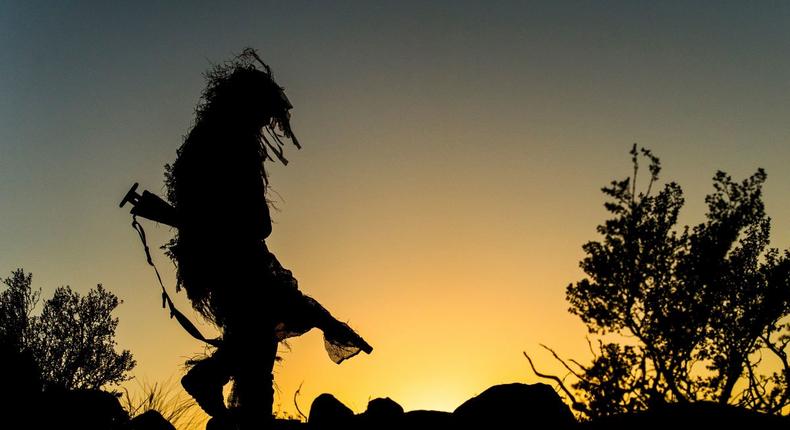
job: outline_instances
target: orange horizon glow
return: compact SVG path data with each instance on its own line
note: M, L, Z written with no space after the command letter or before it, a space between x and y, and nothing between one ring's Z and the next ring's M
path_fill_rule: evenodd
M566 372L539 344L551 345L561 356L589 363L586 327L566 310L565 286L581 279L582 244L599 238L595 227L607 219L601 187L632 174L628 151L634 142L651 149L662 161L661 181L678 181L687 197L679 224L701 222L713 175L720 168L740 180L763 166L769 174L764 190L767 215L772 216L771 246L790 249L790 120L790 55L790 5L695 4L655 2L487 2L307 3L296 1L231 5L117 4L39 5L29 1L0 4L1 47L0 98L0 274L24 267L46 299L61 284L83 293L100 282L124 301L116 311L118 348L130 349L138 363L127 388L140 391L138 382L179 381L186 360L206 351L163 311L156 279L146 261L126 208L117 203L132 183L163 196L163 172L193 121L195 105L204 86L203 71L248 46L256 47L293 104L291 124L304 149L287 148L288 166L270 164L273 232L266 243L303 290L360 333L375 349L337 366L328 359L316 329L280 349L284 361L275 365L276 409L295 416L293 397L300 384L299 406L306 414L314 397L327 391L359 413L373 397L389 397L407 409L451 410L492 385L512 382L539 383L521 352L527 351L541 371L563 376ZM193 313L184 293L175 293L174 267L158 248L173 236L167 227L145 223L149 243L170 294L205 334L216 332Z

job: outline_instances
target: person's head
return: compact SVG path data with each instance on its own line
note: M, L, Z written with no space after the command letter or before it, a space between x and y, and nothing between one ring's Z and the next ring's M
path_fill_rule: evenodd
M215 66L206 73L207 85L197 109L197 123L210 120L215 126L217 122L237 130L259 133L263 150L267 158L272 158L269 150L284 163L287 163L282 153L284 145L281 138L289 138L297 148L301 146L290 128L290 111L293 107L280 86L275 82L270 68L258 56L255 50L248 48L232 60L223 64Z

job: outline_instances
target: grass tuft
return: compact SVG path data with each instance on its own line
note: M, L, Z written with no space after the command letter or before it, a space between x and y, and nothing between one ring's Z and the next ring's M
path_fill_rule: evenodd
M133 395L126 387L120 401L122 405L132 418L152 410L157 412L179 430L204 429L208 417L188 394L176 383L171 378L162 383L152 383L136 381L138 388Z

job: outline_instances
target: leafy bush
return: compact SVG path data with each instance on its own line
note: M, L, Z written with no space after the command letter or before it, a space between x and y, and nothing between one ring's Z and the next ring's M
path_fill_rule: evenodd
M40 316L31 316L40 296L40 290L32 290L32 276L19 269L3 282L9 287L0 294L0 342L18 351L31 354L41 374L41 379L45 388L82 389L98 389L106 385L118 384L128 379L128 372L136 365L129 350L116 352L115 331L119 320L112 317L112 312L121 302L116 296L99 285L84 297L73 291L68 286L58 288L51 299L45 301Z
M647 149L631 149L633 175L603 188L611 218L597 228L603 239L584 244L585 257L580 264L587 277L566 288L571 313L580 317L591 334L622 339L625 343L600 341L592 363L584 366L574 361L562 362L578 379L572 386L581 392L586 416L593 417L643 410L662 403L710 400L725 404L733 404L775 414L790 404L790 362L787 355L790 342L790 253L769 247L770 218L765 213L761 190L767 176L762 169L739 183L721 171L713 177L714 191L705 198L708 208L705 221L693 227L677 227L678 215L685 201L680 186L672 181L659 189L660 160ZM649 176L642 192L636 187L640 158L648 161ZM775 364L763 365L769 356ZM778 370L762 374L769 368Z

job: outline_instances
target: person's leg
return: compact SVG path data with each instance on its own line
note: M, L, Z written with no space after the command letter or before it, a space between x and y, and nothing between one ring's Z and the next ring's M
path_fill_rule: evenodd
M264 429L271 428L272 422L272 407L274 398L273 377L272 371L276 355L278 342L273 339L269 342L257 342L254 347L248 348L240 359L238 372L234 377L235 385L236 413L242 430L253 429Z

